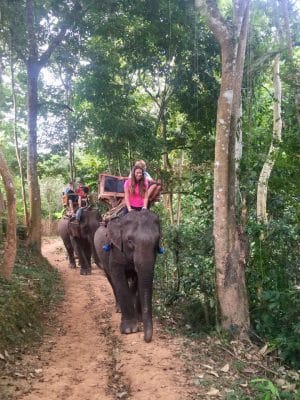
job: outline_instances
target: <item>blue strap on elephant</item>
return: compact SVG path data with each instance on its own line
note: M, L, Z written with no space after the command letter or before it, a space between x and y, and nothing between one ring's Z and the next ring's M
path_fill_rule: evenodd
M106 244L102 246L102 249L106 252L110 251L111 249L111 245L110 244Z
M158 250L158 254L164 254L165 250L163 247L159 247Z

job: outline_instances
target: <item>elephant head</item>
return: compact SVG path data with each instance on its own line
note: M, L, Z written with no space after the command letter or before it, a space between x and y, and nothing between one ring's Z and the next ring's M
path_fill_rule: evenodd
M151 342L153 332L152 315L152 295L154 268L157 252L159 247L160 233L160 223L157 215L147 210L141 211L132 211L124 216L110 221L107 227L107 235L111 245L109 260L109 270L118 302L121 308L122 318L120 329L122 333L129 333L137 331L138 321L138 314L140 311L144 327L144 338L146 342ZM128 284L128 276L133 277L133 281L136 282L136 290L137 306L134 303L132 291Z

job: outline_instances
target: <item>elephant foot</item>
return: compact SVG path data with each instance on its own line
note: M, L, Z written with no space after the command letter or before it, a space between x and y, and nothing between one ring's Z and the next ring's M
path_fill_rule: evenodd
M121 313L121 309L120 305L116 302L115 307L115 312L117 313Z
M80 271L80 275L91 275L91 269L87 269L81 268Z
M144 341L148 343L151 342L153 333L153 328L152 323L144 323Z
M120 332L123 334L127 334L134 333L138 332L139 328L138 327L138 322L135 318L134 320L125 320L121 322L120 327Z

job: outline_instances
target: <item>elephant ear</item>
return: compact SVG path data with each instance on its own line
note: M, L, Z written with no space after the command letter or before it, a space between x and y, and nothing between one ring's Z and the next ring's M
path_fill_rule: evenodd
M121 251L123 251L122 231L121 224L119 219L116 219L109 222L107 227L108 231L108 237L111 243Z

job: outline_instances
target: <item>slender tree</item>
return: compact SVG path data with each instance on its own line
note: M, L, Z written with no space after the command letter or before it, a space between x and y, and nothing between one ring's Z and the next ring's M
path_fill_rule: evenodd
M220 45L222 66L221 85L218 103L215 148L214 185L214 238L216 273L216 282L222 327L236 335L242 335L247 332L250 324L249 317L248 299L245 281L246 248L245 243L245 235L237 220L236 211L236 172L235 153L237 129L240 116L241 92L249 17L249 0L232 0L232 19L224 18L214 0L195 0L196 7L201 9L208 21L209 26Z
M295 94L295 98L296 118L300 127L300 80L299 63L298 66L294 58L294 54L292 36L290 26L289 4L288 0L279 0L279 4L281 5L281 10L283 17L283 22L284 28L283 26L282 32L284 32L285 40L287 44L288 48L288 53L289 57L292 62L294 71L294 75L295 89L294 87Z
M11 53L10 55L10 60L11 82L12 99L13 107L13 119L14 117L13 126L14 137L16 156L18 163L20 177L21 183L21 188L23 204L24 216L24 222L26 227L28 227L28 218L29 220L27 202L25 188L25 181L24 176L22 159L20 150L19 145L19 140L17 126L17 102L15 84L15 74L14 63L13 58Z
M268 219L267 212L267 204L268 182L278 153L280 148L279 146L282 139L282 128L281 105L281 94L280 63L280 56L278 53L275 57L273 64L273 75L274 93L273 116L273 130L272 139L267 157L260 174L258 182L257 195L257 217L259 221L267 223Z
M6 194L8 214L7 217L7 228L6 241L3 258L0 267L0 275L5 278L9 279L12 273L15 261L16 253L16 209L15 190L12 178L4 156L0 149L0 172L3 182Z

